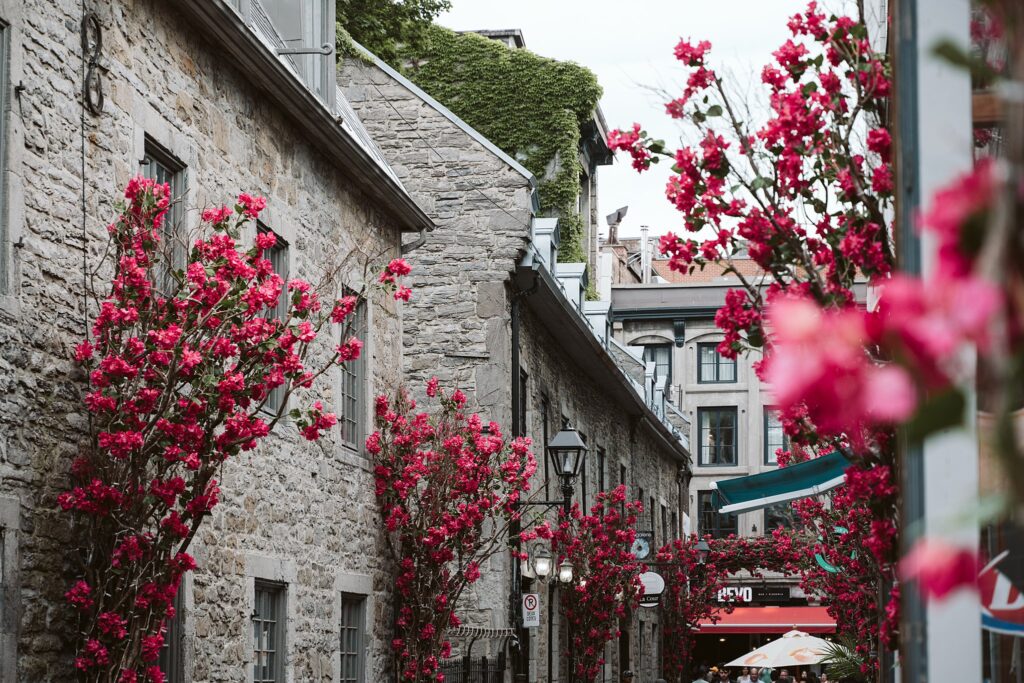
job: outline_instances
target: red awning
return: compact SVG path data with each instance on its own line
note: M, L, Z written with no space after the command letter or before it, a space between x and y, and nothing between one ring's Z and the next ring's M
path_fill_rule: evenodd
M709 620L702 620L698 632L703 633L737 634L744 633L761 633L782 634L794 629L810 633L832 633L836 631L836 621L828 615L826 608L822 607L797 606L793 607L766 606L762 607L737 607L730 614L721 613L717 623L712 624Z

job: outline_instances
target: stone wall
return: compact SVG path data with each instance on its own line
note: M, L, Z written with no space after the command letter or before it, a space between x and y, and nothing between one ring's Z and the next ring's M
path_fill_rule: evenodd
M68 361L88 322L83 288L84 268L100 268L114 203L129 177L138 173L147 137L187 165L187 191L182 198L187 225L195 228L200 207L228 201L241 190L268 196L265 223L290 241L291 274L316 280L327 267L340 264L345 284L361 286L364 256L397 257L400 236L395 222L356 189L352 177L308 142L271 104L261 88L230 67L218 46L206 43L169 3L152 0L93 3L103 27L105 109L100 116L81 116L80 3L76 0L0 1L0 19L9 24L11 83L20 85L16 97L5 98L8 160L3 220L10 236L11 283L0 299L0 500L15 501L20 509L20 530L2 529L4 539L16 538L20 567L5 567L4 585L20 585L17 680L26 683L70 680L69 625L61 597L74 573L76 538L55 503L72 457L86 438L86 421L81 405L85 379ZM372 652L366 680L384 680L384 651L390 620L382 547L369 467L360 454L343 449L334 436L310 446L286 426L257 450L225 465L222 502L192 546L201 568L185 587L186 681L251 681L252 583L258 577L288 580L288 681L336 681L340 590L356 590L370 595ZM370 305L370 393L394 387L401 371L400 321L395 302L383 298ZM333 403L338 376L327 376L315 391Z
M594 504L599 481L605 480L605 491L625 483L630 500L643 499L645 511L637 526L638 530L652 530L650 498L654 497L656 505L653 528L655 549L676 536L671 520L673 511L681 528L685 499L680 496L680 478L683 467L642 421L626 414L621 404L575 363L573 351L564 347L553 332L534 315L527 304L523 306L522 341L522 364L529 376L527 421L534 443L543 443L544 425L544 406L548 406L548 424L549 438L558 431L563 415L586 437L589 449L586 465L586 502L588 507ZM597 681L618 681L622 669L632 667L643 680L656 678L649 636L657 619L655 610L640 610L634 617L628 633L631 643L632 661L624 668L619 661L617 643L610 643L605 677ZM534 656L538 682L555 680L547 670L548 635L545 621L539 632L539 642ZM557 482L552 482L545 498L560 498ZM645 652L638 652L640 629L646 629ZM667 533L661 522L661 506L665 506L669 523ZM584 500L582 476L577 485L575 500ZM604 476L599 473L599 450L604 452ZM544 463L534 485L543 487Z
M424 245L409 255L415 296L404 317L407 380L415 395L421 395L425 381L435 375L446 386L460 386L470 397L472 406L503 425L510 424L509 307L505 281L527 244L532 214L530 180L468 132L468 126L454 122L453 115L423 99L413 85L357 58L347 58L340 69L339 85L407 189L437 224Z

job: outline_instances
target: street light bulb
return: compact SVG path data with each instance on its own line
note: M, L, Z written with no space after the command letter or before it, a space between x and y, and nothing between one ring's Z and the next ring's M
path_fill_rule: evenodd
M573 564L567 559L560 564L558 577L560 582L564 584L568 584L572 582L573 578Z
M549 576L552 568L552 561L550 556L545 557L543 556L536 556L534 563L534 571L539 578L543 579Z

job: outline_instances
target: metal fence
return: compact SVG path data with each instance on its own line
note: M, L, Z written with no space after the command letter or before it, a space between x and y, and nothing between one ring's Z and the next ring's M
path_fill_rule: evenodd
M495 658L488 659L487 657L472 658L468 656L456 659L446 660L441 663L441 671L445 677L445 683L503 683L506 664L506 656L503 651Z

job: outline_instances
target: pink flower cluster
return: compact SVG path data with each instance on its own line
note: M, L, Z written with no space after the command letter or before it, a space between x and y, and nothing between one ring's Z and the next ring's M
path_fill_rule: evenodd
M478 415L465 415L466 396L460 391L444 392L434 378L427 383L426 394L441 403L441 409L435 416L415 411L416 404L404 391L391 400L383 396L377 398L375 408L377 430L365 442L374 464L375 490L386 529L392 536L398 571L395 583L398 601L395 639L391 644L399 659L401 681L443 681L438 661L450 655L450 644L444 637L445 629L460 624L455 612L458 598L466 586L479 580L487 559L501 548L492 536L518 514L517 505L537 467L527 438L506 439L497 423L484 424Z
M563 592L562 600L565 615L572 627L574 656L570 664L578 681L592 683L602 668L606 643L619 636L619 620L636 607L643 590L638 576L645 570L630 550L636 535L637 516L642 510L642 502L626 501L626 486L620 485L611 491L598 493L595 504L587 516L575 504L567 518L562 512L558 528L553 533L545 526L538 528L536 535L542 537L551 536L553 549L560 562L567 558L574 566L574 582L570 589ZM523 540L531 538L531 534L524 534Z
M609 132L606 141L610 150L628 152L632 158L633 168L639 172L646 170L650 167L653 158L645 143L645 134L639 123L634 123L631 130L616 129Z
M156 683L164 676L153 663L162 645L165 620L173 616L173 601L183 574L196 566L185 550L221 496L216 475L225 460L256 447L283 414L288 396L309 386L325 369L358 356L359 340L351 339L321 367L309 367L308 358L323 326L342 322L356 307L353 297L338 299L329 315L321 314L318 295L309 284L298 279L288 283L288 310L282 320L273 315L285 285L263 253L274 244L273 234L259 234L252 248L239 248L239 235L266 206L265 198L242 194L234 208L210 208L202 213L207 235L194 243L182 273L172 275L170 284L155 277L162 224L169 206L169 187L139 176L129 182L120 216L108 227L114 256L114 275L92 328L93 339L75 345L73 356L88 372L90 386L84 401L94 426L93 445L72 463L72 487L57 498L60 509L90 522L88 579L76 582L65 596L70 606L80 613L83 626L75 665L91 678ZM298 413L297 425L306 439L317 439L337 421L318 401L312 408ZM269 403L274 390L284 391L277 406ZM115 605L103 596L120 596Z
M977 243L964 233L982 229L978 224L993 195L992 166L986 162L938 193L925 219L925 226L939 234L939 261L935 272L925 280L901 274L879 283L881 295L877 309L869 313L858 308L825 309L805 298L778 297L771 305L769 315L774 345L762 369L782 410L791 414L799 405L822 434L847 434L858 447L860 436L873 425L898 424L912 417L924 392L949 388L957 375L958 352L969 342L983 349L988 341L987 324L1003 303L998 287L973 274L975 254L965 251L963 245ZM879 364L868 352L876 348L895 363Z

